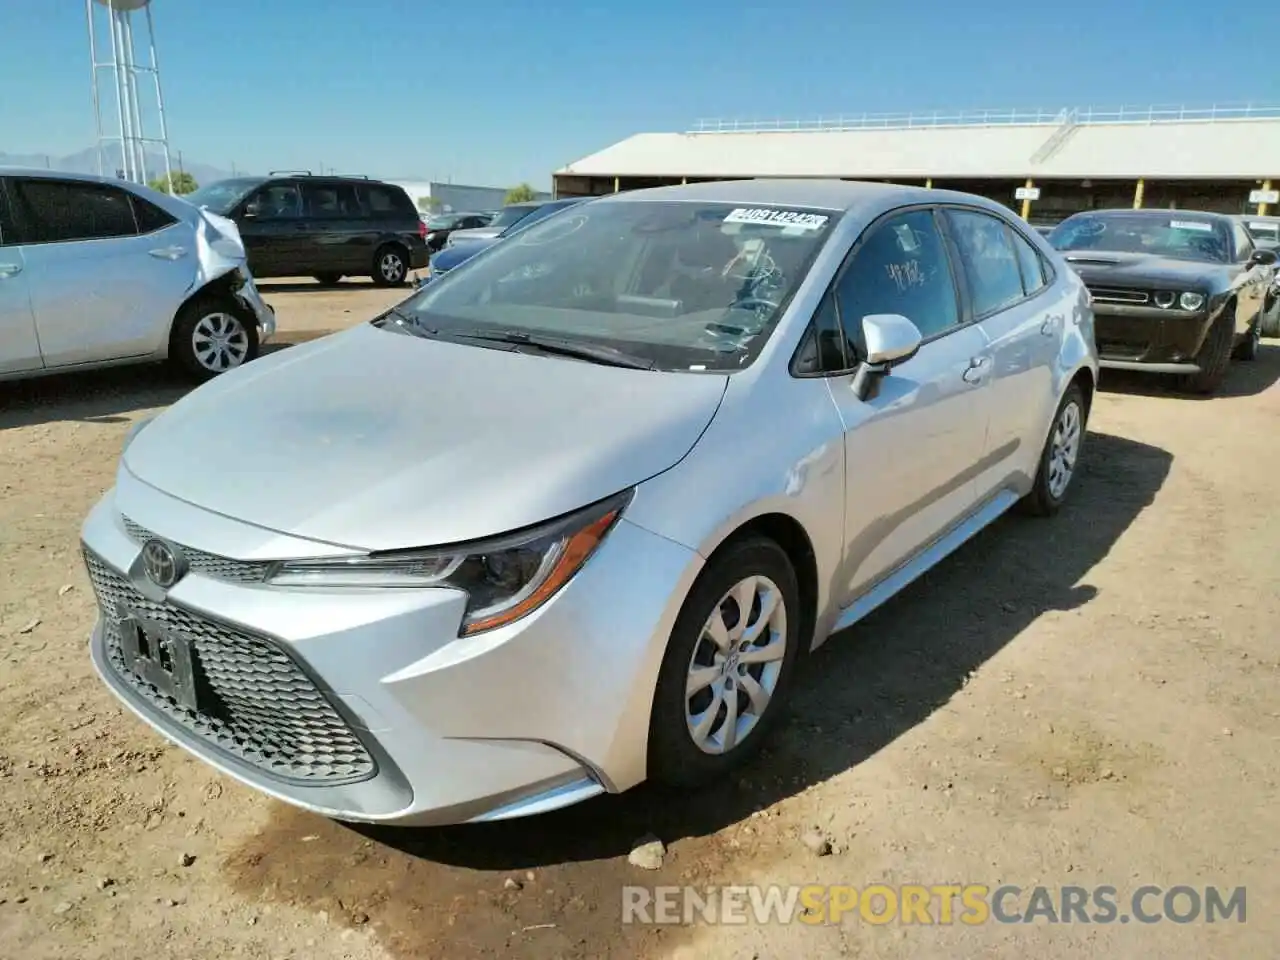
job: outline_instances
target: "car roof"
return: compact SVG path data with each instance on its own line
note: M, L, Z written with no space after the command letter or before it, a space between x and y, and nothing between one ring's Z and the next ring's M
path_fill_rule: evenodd
M112 176L71 172L44 168L0 165L0 176L38 177L45 179L58 179L119 185L130 185L131 181Z
M1231 215L1215 212L1186 209L1140 208L1105 208L1100 209L1080 211L1072 216L1085 215L1116 215L1120 214L1128 216L1154 218L1164 218L1184 216L1210 220L1220 223L1225 223L1231 221Z

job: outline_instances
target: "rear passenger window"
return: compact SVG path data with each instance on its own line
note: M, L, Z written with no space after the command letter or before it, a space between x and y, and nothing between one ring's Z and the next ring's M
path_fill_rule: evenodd
M865 356L862 318L875 314L899 314L912 321L926 338L936 336L958 325L960 321L955 289L945 248L932 211L918 210L896 216L876 226L855 253L852 261L837 282L836 297L840 320L857 357Z
M176 218L152 203L133 194L131 199L139 233L144 234L152 233L165 228L177 222Z
M975 317L984 317L1011 305L1024 297L1022 278L1018 258L1013 247L1010 228L1000 219L986 214L961 210L949 210L948 215L965 272Z
M31 179L12 181L12 193L22 226L23 243L67 242L133 236L138 232L129 193L117 187L88 182Z
M335 184L319 185L309 184L304 186L303 190L309 216L326 219L339 219L360 215L360 209L352 186L344 184Z
M1021 270L1024 293L1029 296L1043 288L1046 284L1045 266L1042 257L1032 244L1015 231L1011 231L1012 239Z
M374 216L384 216L395 213L397 208L394 195L388 188L379 186L368 186L362 188L366 201L366 205Z

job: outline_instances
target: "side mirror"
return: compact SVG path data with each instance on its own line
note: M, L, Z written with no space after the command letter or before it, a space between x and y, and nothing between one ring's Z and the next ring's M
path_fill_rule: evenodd
M859 399L864 401L870 398L881 375L887 373L894 365L902 363L914 356L919 350L923 337L918 328L907 317L897 314L877 314L864 317L862 323L867 356L854 375L852 388Z
M923 338L918 328L907 317L897 314L877 314L864 317L862 323L867 353L866 363L871 367L887 368L910 359L918 352Z
M1280 258L1275 249L1259 248L1254 251L1250 261L1251 263L1269 266L1275 265Z

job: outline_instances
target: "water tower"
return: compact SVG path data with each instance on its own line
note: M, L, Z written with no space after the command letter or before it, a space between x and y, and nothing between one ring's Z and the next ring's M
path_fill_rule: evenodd
M172 172L150 0L85 0L91 53L94 110L97 136L98 173L112 175L143 184L148 178L163 174L168 182ZM146 61L138 59L139 46L146 50ZM149 160L160 169L147 170Z

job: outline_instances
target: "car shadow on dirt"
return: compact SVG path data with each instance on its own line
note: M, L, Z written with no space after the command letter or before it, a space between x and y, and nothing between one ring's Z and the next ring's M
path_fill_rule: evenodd
M316 280L306 279L257 280L256 284L261 294L266 297L283 293L332 293L345 291L365 291L382 289L369 278L347 277L334 284L324 284ZM413 288L411 284L405 283L399 288L410 293Z
M24 380L0 383L0 430L65 421L108 424L118 424L130 421L136 412L169 406L195 387L194 382L180 371L165 363L150 363L88 371L51 375ZM262 356L324 336L335 331L290 331L262 347Z
M1210 401L1223 398L1252 396L1264 392L1280 380L1280 340L1264 340L1259 348L1256 360L1249 362L1233 361L1225 381L1216 391L1207 395L1184 393L1176 388L1173 377L1132 371L1103 370L1099 382L1100 389L1108 392L1147 396L1167 397L1196 401Z
M739 855L715 834L768 806L854 767L924 721L959 692L972 674L1045 611L1078 609L1096 596L1086 577L1154 498L1168 474L1173 457L1162 449L1115 436L1090 433L1076 495L1056 519L1042 520L1013 516L1003 519L866 620L832 639L805 664L789 717L760 759L726 782L697 793L675 793L647 786L532 819L434 829L350 828L277 804L267 826L225 861L233 885L247 897L281 898L353 923L378 923L379 941L397 957L428 955L438 936L458 956L501 956L513 923L538 924L550 916L560 917L556 945L547 956L593 956L583 944L618 938L618 893L624 883L689 883L691 864L711 878L726 875ZM626 859L634 842L651 833L674 847L661 871L641 874ZM491 690L493 709L501 709L500 697Z

